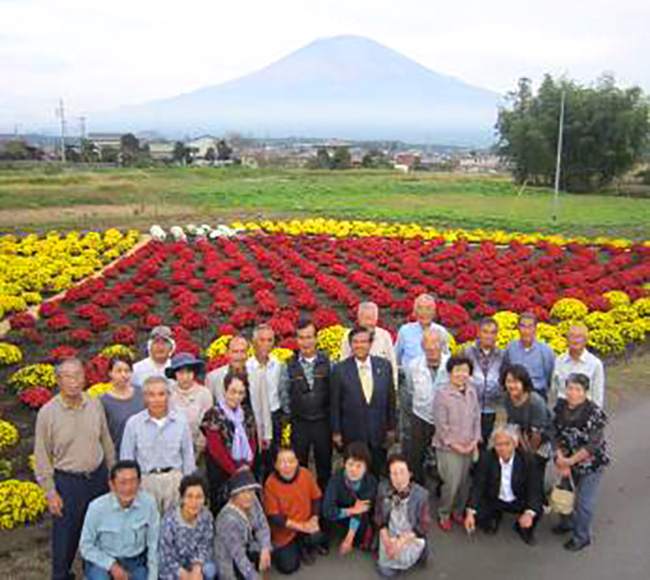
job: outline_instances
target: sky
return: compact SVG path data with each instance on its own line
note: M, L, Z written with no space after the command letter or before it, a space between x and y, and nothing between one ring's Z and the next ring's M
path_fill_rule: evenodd
M72 130L82 115L92 127L92 113L171 96L240 77L272 62L318 38L346 34L367 36L414 59L430 69L502 93L513 88L521 75L539 81L544 73L569 76L587 84L604 72L613 72L622 85L639 85L650 94L650 66L646 65L650 47L650 0L375 0L241 0L237 2L145 0L0 0L0 132L45 128L55 123L54 109L63 97Z

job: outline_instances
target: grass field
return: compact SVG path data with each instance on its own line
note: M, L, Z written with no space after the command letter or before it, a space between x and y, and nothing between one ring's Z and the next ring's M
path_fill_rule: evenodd
M548 190L513 186L508 175L474 176L455 174L420 173L405 175L390 171L342 171L211 169L172 168L139 170L118 169L48 175L34 171L0 171L0 226L4 231L52 227L86 227L131 226L148 227L153 221L167 224L191 221L212 223L243 217L296 217L323 216L344 219L368 219L392 221L414 221L437 226L499 228L527 231L557 231L566 233L596 235L601 234L648 238L650 231L650 200L607 195L561 195L558 222L551 218L553 194Z

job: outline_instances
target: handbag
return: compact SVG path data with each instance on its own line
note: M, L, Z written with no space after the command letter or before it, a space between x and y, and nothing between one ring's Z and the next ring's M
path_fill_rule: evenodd
M549 503L552 511L561 515L569 515L573 512L575 499L575 486L572 476L569 475L570 489L568 489L561 487L562 482L560 481L554 485L549 498Z

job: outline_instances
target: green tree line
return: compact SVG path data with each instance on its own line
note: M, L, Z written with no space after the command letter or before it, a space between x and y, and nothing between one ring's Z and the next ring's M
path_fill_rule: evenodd
M500 109L496 128L499 136L499 153L510 160L514 178L517 182L548 186L554 183L562 91L565 93L565 110L560 188L567 191L582 192L600 189L631 169L643 156L647 150L650 131L650 108L648 100L639 87L618 88L612 75L604 75L592 86L583 86L572 80L554 78L547 74L535 95L531 80L526 78L519 79L517 90L507 94L508 105Z

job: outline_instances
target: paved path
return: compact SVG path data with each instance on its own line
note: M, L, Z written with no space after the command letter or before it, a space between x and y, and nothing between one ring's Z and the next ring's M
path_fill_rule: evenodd
M595 531L592 545L578 554L567 553L561 545L564 540L550 534L552 515L541 522L536 546L530 547L523 544L509 528L505 519L497 536L489 537L479 533L471 543L459 527L447 535L436 528L433 532L434 560L426 569L407 574L407 579L449 580L650 580L650 397L637 394L625 394L612 419L608 434L613 461L603 478L594 525ZM333 555L311 567L303 569L295 576L296 580L354 580L377 579L373 562L367 555L355 554L347 559Z

